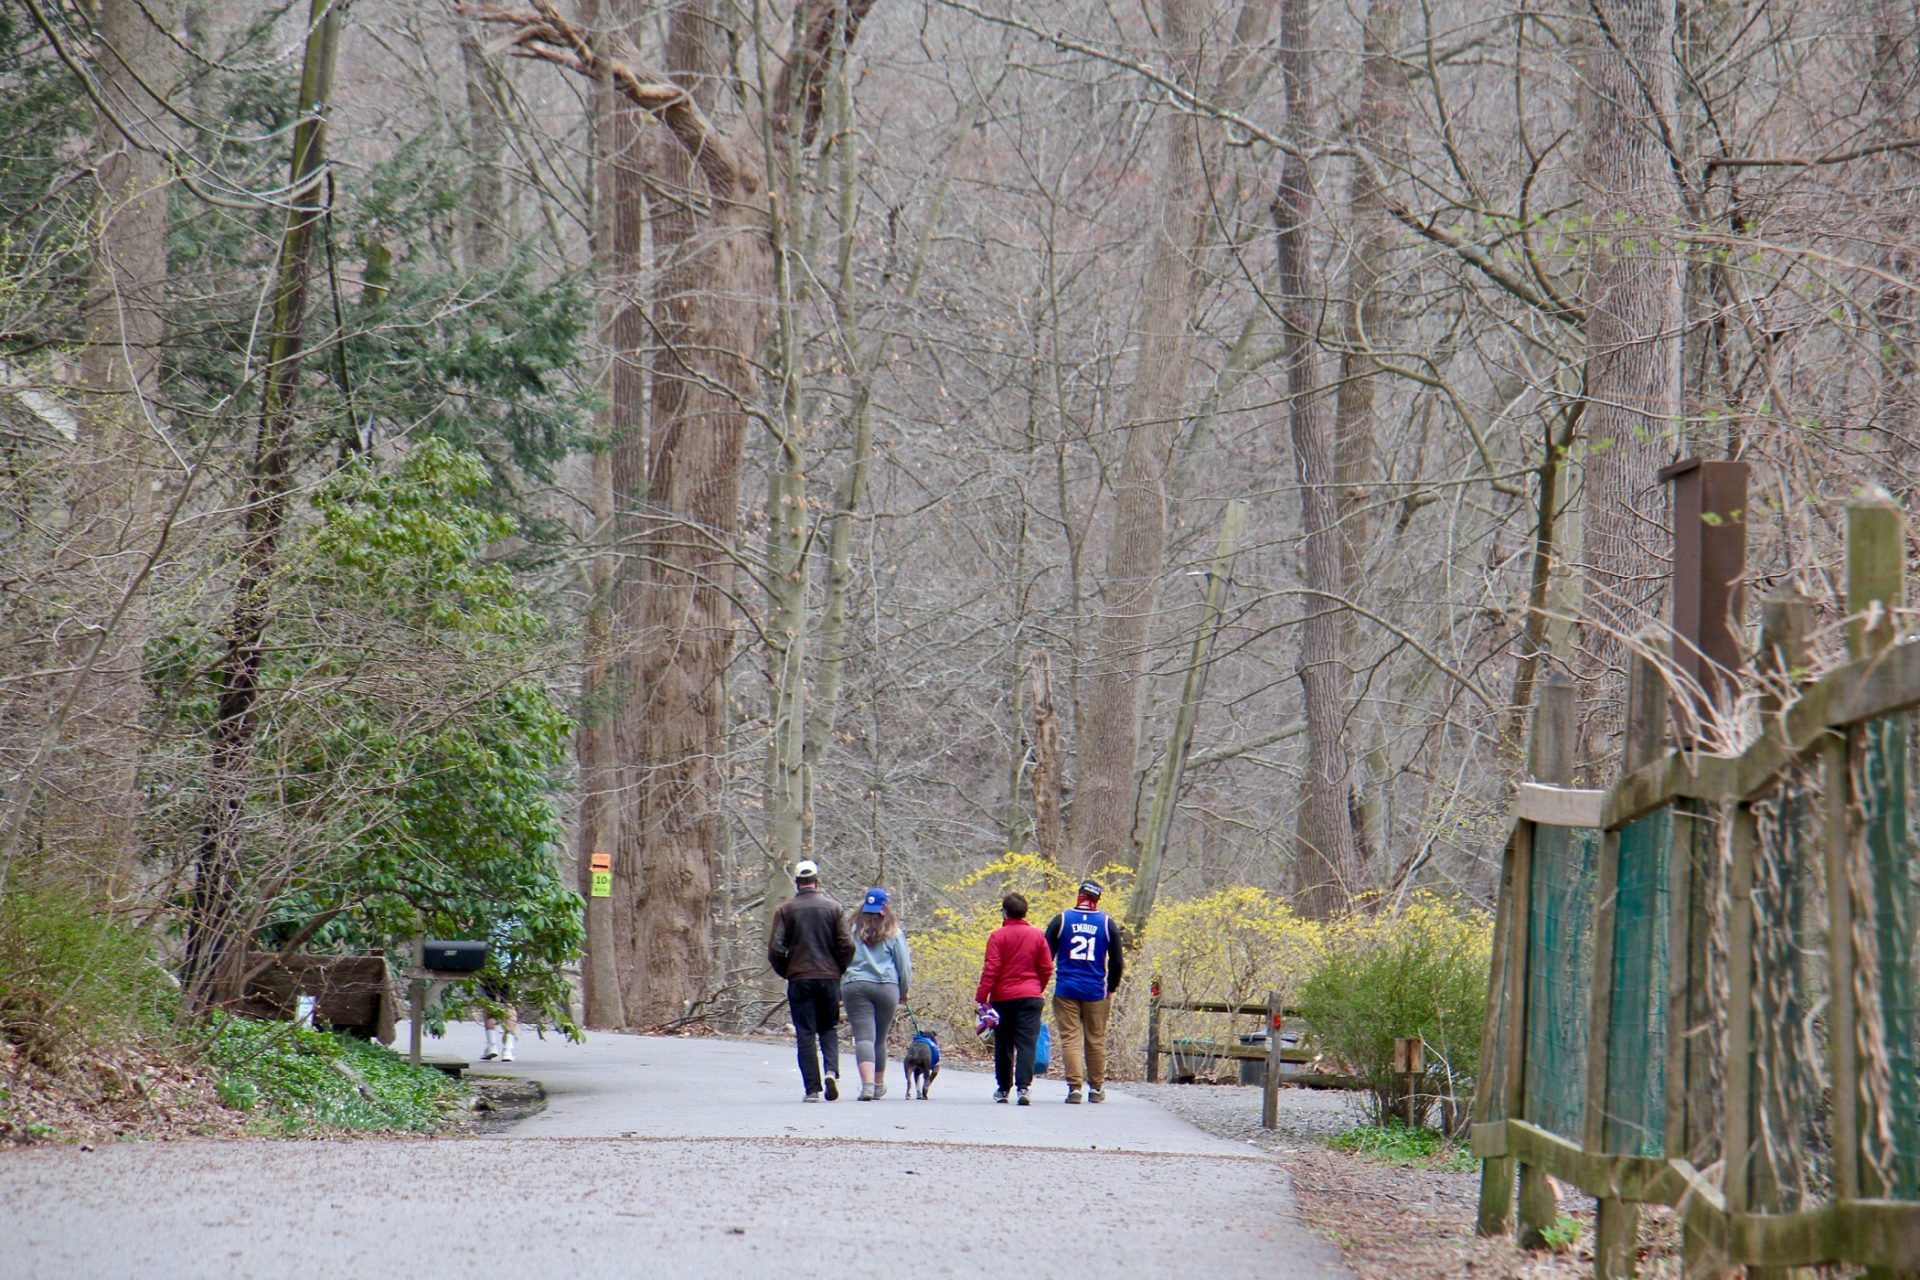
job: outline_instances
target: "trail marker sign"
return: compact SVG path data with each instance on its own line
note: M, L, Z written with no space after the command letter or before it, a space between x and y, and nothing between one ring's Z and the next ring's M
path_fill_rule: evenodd
M604 853L595 853L590 856L590 896L594 898L607 898L611 896L611 855Z

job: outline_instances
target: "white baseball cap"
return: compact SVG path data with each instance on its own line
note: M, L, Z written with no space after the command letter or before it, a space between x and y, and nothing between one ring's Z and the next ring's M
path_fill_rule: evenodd
M793 878L797 880L817 879L819 875L817 864L812 860L801 860L794 866Z

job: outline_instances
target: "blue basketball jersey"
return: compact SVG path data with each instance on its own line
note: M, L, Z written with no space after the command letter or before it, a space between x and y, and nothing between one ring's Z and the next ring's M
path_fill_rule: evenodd
M1107 997L1106 981L1111 933L1110 919L1104 912L1069 909L1063 913L1056 966L1055 996L1074 1000L1097 1001Z

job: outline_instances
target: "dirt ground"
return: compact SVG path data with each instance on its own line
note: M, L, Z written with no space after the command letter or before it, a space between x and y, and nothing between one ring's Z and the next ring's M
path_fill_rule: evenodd
M1482 1239L1475 1234L1480 1173L1414 1165L1396 1165L1332 1147L1330 1141L1367 1118L1355 1095L1290 1087L1279 1092L1279 1123L1273 1131L1260 1127L1260 1091L1221 1081L1192 1084L1124 1086L1210 1132L1270 1153L1291 1174L1304 1221L1341 1248L1346 1265L1364 1280L1444 1280L1464 1276L1496 1280L1571 1280L1592 1275L1593 1201L1570 1188L1558 1188L1562 1214L1577 1226L1577 1237L1560 1251L1522 1251L1508 1238ZM1642 1276L1677 1275L1678 1229L1670 1211L1650 1208L1643 1214L1639 1271Z
M0 1145L56 1141L77 1142L85 1146L125 1139L225 1138L244 1134L246 1117L224 1106L216 1096L210 1076L164 1054L128 1049L81 1052L56 1076L29 1063L11 1046L0 1040Z

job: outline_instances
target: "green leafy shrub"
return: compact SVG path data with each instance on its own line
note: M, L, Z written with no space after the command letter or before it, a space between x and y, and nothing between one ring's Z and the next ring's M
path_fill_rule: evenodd
M1570 1252L1583 1236L1584 1228L1580 1221L1562 1214L1552 1225L1542 1228L1540 1232L1541 1241L1549 1250L1558 1253Z
M1478 1052L1486 1011L1492 928L1484 913L1428 895L1417 895L1393 910L1357 913L1327 926L1321 956L1299 991L1298 1004L1320 1051L1368 1081L1375 1124L1396 1120L1416 1127L1425 1123L1436 1101L1444 1102L1448 1120L1459 1119L1458 1099L1478 1068ZM1411 1100L1403 1097L1393 1070L1395 1039L1418 1036L1426 1042L1427 1076Z
M329 1130L396 1130L429 1131L439 1126L466 1091L458 1082L430 1067L415 1069L401 1056L379 1045L291 1024L227 1017L215 1020L206 1049L210 1064L219 1074L216 1092L228 1107L259 1114L263 1129L288 1137Z
M0 883L0 1037L12 1043L33 1065L56 1072L77 1052L134 1034L166 1000L166 979L150 961L147 939L95 912L86 897L72 892Z

